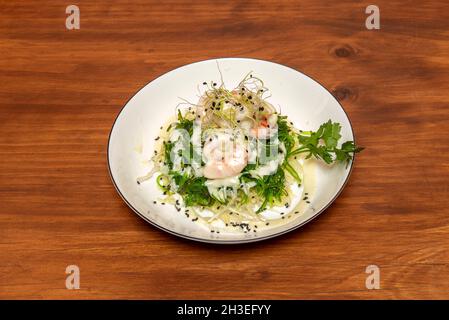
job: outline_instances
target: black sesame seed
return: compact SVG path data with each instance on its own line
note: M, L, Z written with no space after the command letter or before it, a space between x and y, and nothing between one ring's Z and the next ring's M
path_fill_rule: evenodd
M205 82L203 82L203 85L207 85L207 83Z

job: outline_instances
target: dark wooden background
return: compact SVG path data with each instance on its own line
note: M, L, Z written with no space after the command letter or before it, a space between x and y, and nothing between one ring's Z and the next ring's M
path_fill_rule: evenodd
M448 1L374 1L381 11L381 30L365 29L365 9L372 1L203 1L86 1L75 1L81 11L81 30L65 29L65 8L72 2L56 1L2 1L0 5L0 298L169 298L279 298L283 299L340 298L449 298L449 212L448 208L449 148L449 7ZM108 134L119 109L144 84L173 68L202 59L236 56L270 60L293 67L314 77L333 92L350 115L359 144L367 148L358 158L350 181L343 193L327 212L305 227L282 237L256 244L225 247L191 242L174 237L148 225L129 210L115 191L108 175L106 153ZM72 263L81 268L81 290L65 289L65 267ZM381 275L381 290L365 289L365 267L371 264L379 265Z

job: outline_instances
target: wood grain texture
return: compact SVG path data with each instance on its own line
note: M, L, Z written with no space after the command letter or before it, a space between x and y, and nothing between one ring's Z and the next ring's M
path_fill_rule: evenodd
M449 146L449 5L447 1L375 1L381 12L381 30L370 31L365 28L365 7L372 2L307 0L301 1L179 1L76 1L81 11L81 30L68 31L65 27L65 7L72 2L50 1L3 1L0 7L0 298L65 299L107 298L184 299L240 298L259 299L363 298L449 298ZM143 85L165 72L181 65L205 59L230 56L249 57L275 61L307 73L331 90L351 117L358 143L367 148L357 159L349 184L335 203L319 218L300 230L262 243L229 247L199 244L179 239L148 225L129 210L115 191L108 175L106 156L108 134L119 109ZM65 267L72 263L81 268L81 290L65 289ZM381 290L365 289L365 267L371 264L379 265L381 272Z

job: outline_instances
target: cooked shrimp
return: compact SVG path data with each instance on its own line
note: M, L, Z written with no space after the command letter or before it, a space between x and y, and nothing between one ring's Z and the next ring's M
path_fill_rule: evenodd
M256 123L250 130L250 135L255 138L262 139L267 139L271 137L276 134L277 130L277 114L272 114L268 116L263 116L261 120L257 122Z
M241 172L244 169L248 162L247 150L245 144L234 136L233 134L220 132L213 135L206 140L203 151L203 159L205 163L204 170L203 172L205 177L209 179L220 179L235 176Z

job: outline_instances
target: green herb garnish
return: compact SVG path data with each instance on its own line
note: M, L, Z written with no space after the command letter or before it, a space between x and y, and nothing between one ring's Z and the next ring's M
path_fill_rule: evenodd
M214 200L209 193L205 183L207 179L203 177L190 177L186 174L181 174L176 172L172 172L172 177L178 187L177 192L182 196L186 206L210 206L214 204Z
M295 143L295 141L294 137L291 133L291 131L287 121L287 117L285 116L278 116L277 124L278 126L278 138L280 142L284 143L286 150L287 154L290 152L293 147Z
M354 141L347 141L343 143L341 148L336 147L341 136L340 131L341 131L341 127L339 123L333 123L330 119L329 121L321 125L316 132L310 131L304 132L300 132L297 136L298 141L301 146L294 150L290 151L287 155L289 157L302 153L308 153L306 159L310 158L313 156L318 159L321 159L329 164L338 161L349 163L349 161L353 158L353 154L361 151L365 148L355 146Z
M183 117L179 109L178 112L178 121L176 124L175 128L177 129L181 129L186 130L189 134L190 138L192 136L193 132L193 120L188 120L187 118Z
M285 174L283 170L279 167L275 173L256 180L256 184L255 188L259 196L263 197L263 201L262 204L256 212L257 213L261 212L267 208L267 206L272 206L277 202L281 201L283 196L288 194L285 188Z
M171 170L173 167L173 163L171 159L171 152L174 146L174 143L172 142L168 142L164 141L163 143L164 147L164 162Z

